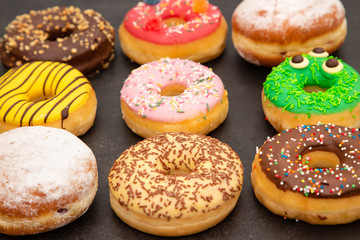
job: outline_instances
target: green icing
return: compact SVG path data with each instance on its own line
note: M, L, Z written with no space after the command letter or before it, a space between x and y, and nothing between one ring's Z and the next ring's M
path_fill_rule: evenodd
M343 64L344 68L340 71L336 73L330 74L324 71L322 67L323 63L327 61L330 57L325 58L319 57L315 57L305 54L303 56L309 59L309 65L302 69L298 69L294 68L289 64L290 58L288 58L278 66L274 67L264 83L264 91L266 98L270 100L274 105L288 111L296 113L304 113L309 115L314 114L328 114L341 112L348 109L353 109L360 101L359 95L360 86L359 77L359 73L350 66L339 59L338 60ZM326 91L314 92L309 93L304 90L304 86L316 86L327 89Z

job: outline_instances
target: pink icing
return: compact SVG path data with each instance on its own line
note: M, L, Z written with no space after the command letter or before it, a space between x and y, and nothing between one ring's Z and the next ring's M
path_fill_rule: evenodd
M126 80L121 91L121 99L135 112L140 116L156 121L165 122L179 122L196 117L200 113L204 115L216 105L220 102L224 92L224 87L220 78L210 69L198 63L188 60L165 58L145 64L133 71ZM179 84L187 87L184 92L177 96L161 96L161 89L173 84Z
M192 0L163 0L158 4L154 5L150 5L140 2L126 14L123 23L128 32L137 38L153 43L167 45L188 43L189 42L203 38L211 34L219 27L222 15L220 10L217 7L210 4L208 10L202 13L194 13L192 10ZM186 23L175 26L168 27L162 20L173 17L182 18Z

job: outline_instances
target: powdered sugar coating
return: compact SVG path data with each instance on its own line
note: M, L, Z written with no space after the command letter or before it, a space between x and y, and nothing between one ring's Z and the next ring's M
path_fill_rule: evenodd
M200 113L205 114L219 103L224 93L224 87L220 78L210 69L198 63L188 60L164 58L157 61L145 64L133 71L126 80L121 91L121 99L136 113L140 116L148 118L155 121L168 122L179 122L196 117ZM161 96L161 89L170 85L182 85L186 87L185 91L181 94L177 96Z
M10 215L15 213L24 216L36 216L42 213L44 206L54 205L55 209L69 203L68 201L74 201L89 193L97 180L97 170L95 157L89 147L79 139L70 133L61 129L38 126L34 127L22 127L11 130L0 135L0 211L7 210L6 214Z
M300 28L303 33L312 31L316 28L318 28L319 21L323 21L322 23L326 29L334 27L345 17L345 11L343 5L339 0L293 0L289 1L285 0L243 0L234 11L233 18L235 25L241 25L241 31L251 35L256 31L262 30L264 38L268 37L269 32L276 32L286 37L288 31L290 27Z

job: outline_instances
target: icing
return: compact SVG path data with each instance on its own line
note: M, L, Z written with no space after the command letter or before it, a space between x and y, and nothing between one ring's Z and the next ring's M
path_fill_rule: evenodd
M278 66L273 68L272 72L268 76L264 84L264 92L265 96L272 104L289 112L310 114L328 114L341 112L347 109L351 109L358 105L359 101L360 87L359 74L352 67L337 58L338 65L333 68L326 66L326 62L334 57L316 57L306 54L301 55L310 62L303 68L294 68L289 57L285 61ZM327 90L316 92L306 92L304 89L305 86L318 86Z
M262 170L272 182L276 184L277 188L301 193L310 197L316 197L331 198L359 194L360 186L360 175L358 170L360 163L360 153L358 146L360 139L360 130L328 124L319 124L317 125L306 125L291 129L284 130L266 141L259 151L259 158ZM334 168L314 167L309 166L309 159L305 158L305 154L313 151L324 151L336 154L341 163Z
M121 91L121 99L135 112L140 116L148 118L155 121L168 122L179 122L196 117L200 113L205 114L221 101L224 91L224 87L220 78L210 69L198 63L188 60L164 58L157 61L145 64L133 71L126 80ZM160 90L172 85L181 85L187 88L180 95L174 96L162 96Z
M283 0L243 0L234 11L234 16L235 25L241 25L241 29L242 33L251 38L258 38L273 43L273 39L274 33L280 37L276 40L285 43L295 34L294 27L301 33L299 37L302 35L308 36L308 32L315 32L312 34L320 35L329 29L334 29L343 19L345 15L345 11L342 3L338 0L318 0L314 1L294 0L289 1ZM319 28L320 21L322 28Z
M150 5L140 2L126 14L123 23L128 32L138 38L152 43L168 45L175 44L182 44L206 37L215 31L219 27L222 15L220 11L217 7L210 4L206 11L195 13L192 8L192 0L162 0L161 2L155 5ZM174 26L167 26L164 21L164 20L171 18L179 18L185 21L184 22Z
M38 125L55 121L59 119L63 120L67 118L69 114L75 111L85 104L89 96L88 92L92 88L89 82L82 73L67 64L56 62L44 62L39 61L28 63L10 70L0 78L0 121L7 122L15 125L24 126Z
M228 145L210 137L195 134L181 133L165 133L142 141L123 152L115 162L109 174L109 184L111 193L118 199L119 204L129 210L158 219L164 219L168 221L209 213L217 209L226 202L236 197L242 189L242 175L243 167L239 157ZM178 174L179 170L183 174Z
M95 157L90 149L79 139L72 134L64 130L60 129L40 126L35 127L27 127L17 128L0 134L0 146L2 146L0 153L0 210L6 209L6 215L11 216L15 214L29 217L39 215L45 211L49 206L54 205L55 210L62 207L68 203L70 195L70 202L87 195L92 188L95 180L98 177L93 172L96 168L96 162Z

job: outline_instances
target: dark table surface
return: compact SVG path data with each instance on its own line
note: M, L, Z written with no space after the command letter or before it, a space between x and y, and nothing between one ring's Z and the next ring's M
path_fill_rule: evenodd
M182 238L187 239L334 239L359 239L360 229L360 221L344 225L330 226L318 226L292 220L287 220L270 212L259 203L253 193L250 180L251 164L254 158L257 146L261 146L268 136L272 136L277 133L265 119L261 106L260 94L263 82L271 69L250 64L243 60L234 49L231 38L231 19L233 12L241 0L211 0L212 4L219 6L223 13L229 25L227 44L225 51L219 58L203 64L212 68L222 79L229 93L229 103L230 107L228 116L224 123L209 135L229 144L239 155L244 166L244 182L243 189L238 202L231 214L223 221L217 225L203 232ZM119 100L123 82L134 68L140 66L131 62L121 53L117 35L116 42L116 57L108 69L89 79L97 93L98 105L97 115L94 125L85 135L80 137L93 151L97 159L99 175L99 188L93 203L88 211L81 217L65 227L49 232L33 236L25 236L20 239L154 239L161 238L137 231L124 223L115 215L110 206L107 175L114 162L124 150L143 139L129 130L122 118ZM0 8L0 37L4 34L6 26L18 15L34 10L38 10L57 5L62 6L74 5L84 9L90 8L101 13L113 26L117 30L126 12L136 5L137 1L133 0L79 0L75 1L65 0L33 0L29 1L19 0L2 0ZM335 54L360 72L360 17L359 12L360 4L359 0L347 0L343 2L347 12L348 26L348 34L345 42ZM0 234L0 239L17 239L17 237L4 236ZM4 74L7 70L0 65L0 75Z

